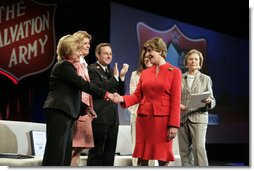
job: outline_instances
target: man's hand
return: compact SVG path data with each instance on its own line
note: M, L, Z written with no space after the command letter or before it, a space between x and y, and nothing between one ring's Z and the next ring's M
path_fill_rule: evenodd
M124 81L126 73L127 73L129 66L128 64L124 63L122 68L120 72L120 77L122 81Z
M119 76L119 72L117 63L115 63L114 68L114 76L118 78Z

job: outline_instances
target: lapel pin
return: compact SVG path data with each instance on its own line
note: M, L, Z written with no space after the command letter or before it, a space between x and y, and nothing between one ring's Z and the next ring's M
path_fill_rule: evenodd
M171 71L174 69L173 67L169 67L168 70Z

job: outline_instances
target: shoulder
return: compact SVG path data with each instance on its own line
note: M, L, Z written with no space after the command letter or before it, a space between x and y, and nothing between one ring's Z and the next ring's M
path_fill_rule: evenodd
M174 71L175 70L177 72L181 72L181 70L177 67L169 63L168 64L168 70L173 70Z
M200 77L207 79L211 79L210 76L209 76L205 74L200 72Z
M57 61L54 67L54 68L65 67L73 67L74 68L73 64L70 62L66 60L60 60L62 61Z
M95 64L92 64L88 65L88 68L93 68L97 65Z
M167 63L166 68L169 72L171 72L175 74L180 74L181 75L182 74L181 70L177 67L169 63Z
M207 82L211 82L212 81L210 76L203 73L199 72L199 76L200 80L203 80Z
M137 71L132 71L132 74L137 74Z
M182 74L182 78L187 78L187 74L189 73L186 72Z
M138 75L137 71L134 71L130 74L133 76L137 76Z
M88 67L88 69L95 70L100 68L95 62L94 64L90 64Z
M140 77L140 73L139 75L137 71L133 71L131 74L131 78L129 79L134 80L138 80Z
M74 66L71 62L64 60L60 60L62 61L57 61L54 66L51 72L53 73L51 74L61 74L65 75L73 72L76 72L76 68Z

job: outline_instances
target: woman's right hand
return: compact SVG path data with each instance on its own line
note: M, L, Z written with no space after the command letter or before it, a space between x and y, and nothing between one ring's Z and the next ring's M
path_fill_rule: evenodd
M87 107L87 110L86 111L89 117L93 118L97 118L97 114L96 113L91 107Z

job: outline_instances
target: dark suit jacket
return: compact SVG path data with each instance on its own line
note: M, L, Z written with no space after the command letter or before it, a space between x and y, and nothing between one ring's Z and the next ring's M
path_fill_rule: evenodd
M55 109L63 111L72 118L77 119L79 116L81 105L81 91L83 91L92 95L93 95L98 98L104 98L106 91L97 87L94 85L86 81L80 76L77 75L76 70L72 63L68 62L70 61L62 60L64 61L58 61L53 68L51 72L50 79L50 88L49 93L43 107L44 109L48 108L51 109Z
M106 73L101 66L97 63L96 63L89 66L88 69L91 83L93 83L99 87L111 93L118 92L118 94L123 95L124 95L125 91L125 83L119 79L119 81L117 81L113 74L113 70L109 68L109 74ZM119 119L118 114L117 105L112 102L107 100L101 99L93 95L93 99L94 109L97 114L97 118L93 120L93 123L104 124L110 125L115 124L119 124Z

